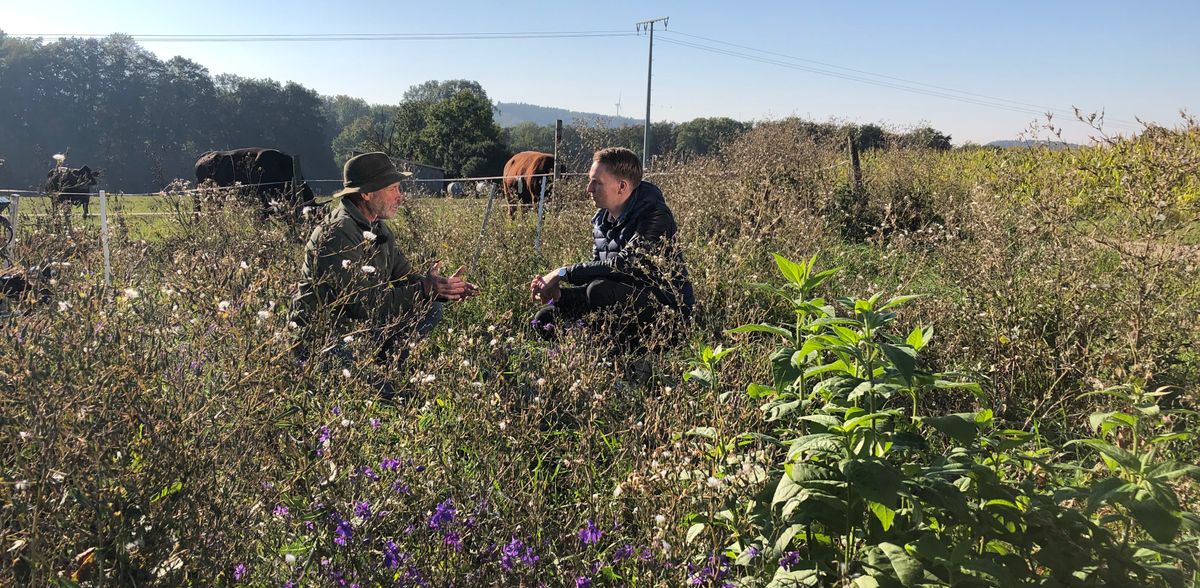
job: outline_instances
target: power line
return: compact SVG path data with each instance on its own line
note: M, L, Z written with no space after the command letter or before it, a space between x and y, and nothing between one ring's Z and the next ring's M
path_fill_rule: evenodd
M845 71L834 71L726 49L684 40L664 38L665 42L719 54L862 83L993 108L1026 114L1043 115L1049 113L1063 115L1073 119L1075 113L1013 100L939 86L871 72L768 51L674 31L665 31L669 34L675 34L699 39L791 60L818 64ZM1137 123L1116 119L1105 119L1109 122L1132 128L1141 128ZM871 79L853 73L858 73L884 79ZM914 86L923 86L930 89L919 88Z
M431 41L454 40L530 39L581 38L637 36L635 31L567 31L555 32L535 31L525 32L423 33L383 33L377 34L357 33L302 34L201 35L197 34L135 34L125 35L138 42L185 42L189 43L204 42L311 42L374 41ZM13 33L10 37L32 38L36 37L57 39L70 38L106 38L111 34L53 33Z

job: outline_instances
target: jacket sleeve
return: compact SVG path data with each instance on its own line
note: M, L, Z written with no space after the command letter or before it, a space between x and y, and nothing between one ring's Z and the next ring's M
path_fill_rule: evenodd
M651 257L677 232L676 223L669 209L664 207L658 207L648 211L637 223L634 235L617 254L603 261L597 259L568 266L565 281L572 284L582 284L595 279L609 277L619 273L649 283L655 282L649 277L659 273Z
M347 317L355 319L366 319L368 306L365 302L362 290L365 285L361 277L365 274L362 268L369 258L366 245L358 240L342 227L335 226L318 236L316 246L314 279L318 290L324 294L321 298L327 303L339 305Z
M414 272L411 264L398 247L395 251L396 258L393 262L385 295L388 308L392 317L396 317L405 314L419 303L427 302L430 297L425 291L423 283L424 275Z

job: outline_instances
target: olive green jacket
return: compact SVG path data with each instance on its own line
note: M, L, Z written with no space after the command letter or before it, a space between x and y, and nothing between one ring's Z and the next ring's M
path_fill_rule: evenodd
M388 327L416 321L416 309L430 303L422 285L423 275L416 273L397 244L395 236L382 220L369 224L356 205L343 199L313 231L306 245L301 282L297 294L293 297L291 319L302 326L311 323L317 309L327 308L339 334L360 328Z

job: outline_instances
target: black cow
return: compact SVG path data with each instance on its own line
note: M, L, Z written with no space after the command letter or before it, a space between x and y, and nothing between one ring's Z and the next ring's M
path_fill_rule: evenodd
M218 187L229 187L240 183L244 188L241 193L252 197L256 196L264 214L286 210L292 212L314 204L315 196L296 168L291 156L275 149L257 148L243 148L226 151L209 151L200 156L195 165L196 176L198 185L210 181ZM300 181L299 187L294 187L295 178Z
M89 216L89 206L92 189L97 183L100 172L91 170L87 165L77 169L70 168L63 166L58 166L48 172L44 190L55 205L81 205L83 209L83 215L85 219Z

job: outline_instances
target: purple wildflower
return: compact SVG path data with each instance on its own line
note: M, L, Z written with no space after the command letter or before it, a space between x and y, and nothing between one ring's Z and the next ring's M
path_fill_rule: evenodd
M780 558L778 563L780 567L790 570L794 566L800 562L800 555L798 551L788 551Z
M297 586L296 582L292 580L287 580L282 586L282 588L297 588Z
M365 500L354 504L354 512L356 516L366 519L371 517L371 511L369 502Z
M625 544L613 552L611 560L615 563L619 562L632 556L635 548L630 544Z
M241 581L246 573L247 569L244 563L238 563L235 567L233 573L233 577L235 581Z
M504 571L511 572L514 568L516 563L519 562L529 567L533 567L540 561L540 557L535 554L532 548L526 545L520 540L515 537L501 549L501 566Z
M334 543L340 546L345 546L352 537L353 533L350 523L347 520L338 518L335 530L335 534Z
M583 527L578 532L578 536L581 542L586 545L591 545L597 543L601 538L603 534L600 530L594 523L592 519L588 519Z
M582 576L575 578L575 584L576 588L591 588L592 584L592 580L590 577Z
M340 406L334 406L332 409L333 414L336 416L341 416L341 411Z
M278 517L283 518L287 517L290 511L289 511L288 507L282 504L278 504L273 510L273 514Z
M378 418L371 418L369 422L370 425L372 429L378 429L380 426L380 422Z
M761 553L760 549L756 546L751 546L747 548L746 553L748 558L752 558L756 557Z
M436 506L435 511L428 519L428 526L432 529L440 529L452 522L456 512L451 499L449 498Z
M327 442L331 437L332 433L330 429L327 425L321 425L323 426L319 429L318 444L323 444Z
M457 532L449 531L444 535L443 544L452 548L457 551L462 551L462 541L460 536Z
M363 466L361 469L361 474L365 477L373 481L378 481L379 477L370 466Z
M393 458L384 458L380 464L381 469L389 471L394 471L398 469L401 464L400 460Z
M399 565L411 559L411 555L406 552L401 552L398 545L389 539L384 545L383 556L383 562L384 566L390 569L398 569Z
M392 488L396 493L403 495L407 495L410 491L410 485L400 480L398 480L393 483Z

